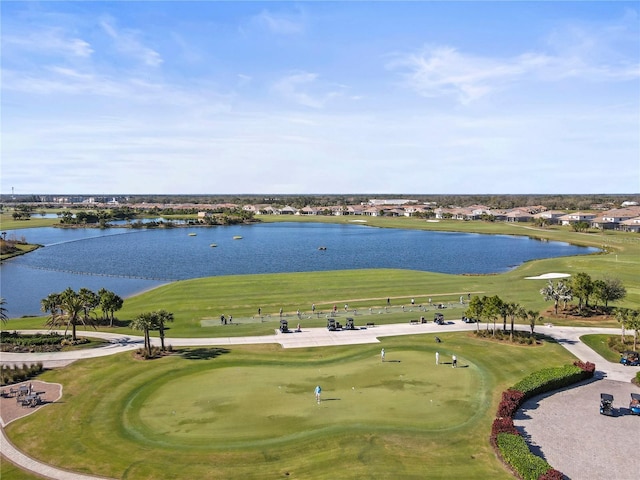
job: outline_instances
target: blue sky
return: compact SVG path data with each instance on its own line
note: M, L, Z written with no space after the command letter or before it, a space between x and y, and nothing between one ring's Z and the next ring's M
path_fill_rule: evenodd
M1 193L102 193L227 194L398 193L412 194L524 193L640 193L640 10L637 2L226 2L206 1L36 2L2 1L2 19L2 142Z

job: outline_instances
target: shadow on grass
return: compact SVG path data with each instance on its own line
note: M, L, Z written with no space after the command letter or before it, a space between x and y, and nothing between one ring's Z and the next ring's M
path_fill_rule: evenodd
M179 351L179 355L183 358L190 360L206 360L211 359L230 352L230 350L225 348L213 347L207 347L205 348L199 348L184 350Z

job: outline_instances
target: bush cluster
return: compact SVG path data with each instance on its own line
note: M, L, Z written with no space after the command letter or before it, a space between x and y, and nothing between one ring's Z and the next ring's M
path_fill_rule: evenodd
M502 433L497 436L496 443L505 461L515 469L520 477L524 480L538 480L550 470L552 470L551 466L542 458L532 454L526 442L521 436L506 433Z
M607 346L612 350L618 353L621 353L628 350L631 350L631 346L633 343L633 335L626 335L623 340L622 338L616 335L611 335L607 340Z
M75 341L71 340L71 336L66 336L56 333L22 334L15 332L8 332L2 331L0 338L0 350L5 352L9 351L14 352L44 352L59 351L62 347L67 346L89 343L91 341L86 338L79 338Z
M477 330L473 332L477 337L490 339L498 341L510 341L522 345L532 345L537 342L535 338L525 332L515 331L512 339L508 330L506 333L505 331L496 329L495 336L493 333L493 329L484 330Z
M575 365L567 365L560 367L555 367L540 370L529 375L513 386L513 389L521 391L525 394L525 400L541 393L559 389L573 384L577 382L593 376L593 372L588 372Z
M502 399L499 405L498 410L497 416L500 418L512 418L517 410L520 406L524 397L524 393L521 391L513 389L508 389L502 393Z
M552 468L546 461L530 452L525 440L520 436L513 422L513 417L524 401L538 394L562 388L593 376L595 371L595 364L588 362L577 361L572 365L568 365L561 367L542 369L527 376L511 388L503 392L501 401L498 407L496 418L492 424L491 443L498 451L503 460L511 466L520 478L527 480L562 480L562 473Z
M20 367L15 365L11 366L7 365L2 365L0 368L0 385L4 386L21 382L34 377L43 372L44 368L42 362L37 362L39 363L28 365L24 364Z

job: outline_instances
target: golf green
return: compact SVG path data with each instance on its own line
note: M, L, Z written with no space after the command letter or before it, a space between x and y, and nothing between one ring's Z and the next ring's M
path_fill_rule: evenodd
M435 365L434 357L423 352L407 350L395 353L382 362L378 356L366 358L350 358L324 365L292 364L275 368L271 366L257 366L218 368L186 374L168 381L164 377L148 383L134 395L124 413L129 429L153 443L197 446L205 441L208 448L241 446L279 442L302 436L313 437L319 430L337 427L352 428L367 424L370 430L390 428L402 429L437 430L462 425L477 412L482 398L478 395L480 380L476 366L466 364L452 372L451 365ZM321 402L317 404L313 392L316 385L322 386Z

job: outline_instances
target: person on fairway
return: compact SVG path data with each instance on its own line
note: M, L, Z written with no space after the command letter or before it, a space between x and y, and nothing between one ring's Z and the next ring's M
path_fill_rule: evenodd
M453 355L452 358L452 367L455 368L457 367L457 359L456 355Z
M384 348L382 348L381 353L381 361L384 362L385 360L385 352Z
M318 386L320 385L316 386L314 391L317 403L319 404L321 400L320 395L321 397L321 392L322 390L320 386Z
M435 355L435 361L436 365L439 365L439 352L436 352Z

